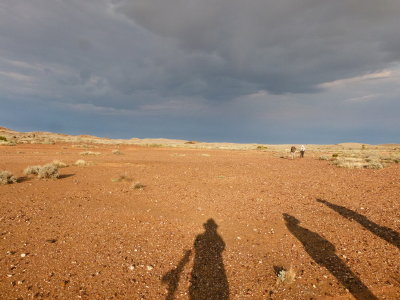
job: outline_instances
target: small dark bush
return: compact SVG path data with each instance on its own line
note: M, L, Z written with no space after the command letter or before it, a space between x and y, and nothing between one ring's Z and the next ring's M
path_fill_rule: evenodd
M7 138L3 136L0 136L0 141L7 141Z

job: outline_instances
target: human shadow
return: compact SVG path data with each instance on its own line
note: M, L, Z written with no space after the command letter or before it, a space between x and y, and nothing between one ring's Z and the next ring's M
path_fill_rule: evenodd
M221 236L217 232L217 228L218 226L213 219L209 219L204 225L205 232L197 236L194 243L194 249L195 253L193 269L192 270L189 291L189 299L194 300L222 300L229 299L229 286L224 266L222 254L225 248L225 244Z
M303 244L304 248L314 261L328 270L344 287L348 289L353 296L357 299L377 299L372 293L339 257L335 254L335 246L318 234L299 225L300 221L291 215L284 213L283 217L286 223L288 230Z
M180 276L183 270L185 265L189 262L189 259L191 254L191 250L186 250L184 255L176 267L167 272L162 278L162 282L168 284L168 293L165 299L168 300L173 300L174 298L175 293L178 287Z
M320 199L317 199L317 201L324 204L341 215L345 218L356 221L357 222L372 233L400 249L400 234L394 230L388 227L381 226L370 220L366 217L348 208L331 203L328 201Z

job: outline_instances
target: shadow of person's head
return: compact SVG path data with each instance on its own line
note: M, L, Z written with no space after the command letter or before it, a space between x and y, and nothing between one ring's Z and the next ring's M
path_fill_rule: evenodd
M218 227L218 226L214 220L214 219L210 218L212 219L208 219L206 223L203 224L204 227L206 231L216 231Z
M293 216L289 215L290 214L283 213L283 217L286 223L286 224L291 225L297 225L301 222L298 219Z

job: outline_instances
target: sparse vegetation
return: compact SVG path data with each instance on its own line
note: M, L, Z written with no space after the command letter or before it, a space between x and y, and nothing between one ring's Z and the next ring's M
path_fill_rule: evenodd
M370 169L380 169L384 168L384 164L378 159L374 159L358 157L339 157L337 158L332 160L331 163L339 167L348 168L354 168L363 169L361 168Z
M15 178L12 173L8 171L3 171L2 169L0 172L0 184L2 185L9 184L17 182L16 176Z
M131 178L125 175L120 175L120 176L110 179L114 182L120 182L124 181L127 182L131 182L132 180Z
M261 145L260 145L256 147L256 150L267 150L268 148L268 147Z
M145 144L146 147L149 147L156 148L164 146L161 144L152 143L154 144Z
M102 153L98 152L89 151L85 151L78 154L83 155L99 155Z
M38 175L39 171L41 167L40 165L35 165L37 166L30 166L25 169L23 173L26 175Z
M135 189L140 189L140 190L144 189L145 185L143 185L143 184L139 182L136 182L132 184L132 188Z
M64 168L69 166L65 163L61 161L57 160L53 160L52 164L56 165L58 168Z
M58 169L57 165L53 164L54 163L50 163L45 165L40 168L38 174L38 178L43 179L57 179L59 176Z
M114 149L113 151L112 149L112 154L118 155L122 155L122 152L120 150L116 149Z
M281 269L277 274L277 282L285 283L289 284L295 281L296 274L293 268L291 267L287 270L281 267Z
M320 156L319 159L322 160L329 160L330 158L328 156L324 155L322 156Z
M0 141L7 141L7 138L3 136L0 136Z
M59 177L58 169L59 169L58 165L53 163L49 163L42 166L38 165L34 166L30 166L25 169L24 172L25 175L36 175L41 179L55 179Z
M76 166L86 166L88 163L84 160L80 160L82 159L78 160L73 164Z

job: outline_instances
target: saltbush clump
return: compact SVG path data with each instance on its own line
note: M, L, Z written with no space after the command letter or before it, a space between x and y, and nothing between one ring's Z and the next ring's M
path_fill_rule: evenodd
M50 163L43 166L39 169L38 178L42 179L46 179L48 178L53 179L57 179L59 176L58 170L58 166L54 164Z
M98 152L89 151L85 151L78 154L83 155L99 155L102 153Z
M88 163L84 160L80 160L82 159L78 160L73 164L76 166L86 166L87 164Z
M58 171L59 167L58 165L53 163L49 163L42 166L38 165L34 166L30 166L25 169L24 172L25 175L36 175L41 179L46 179L50 178L51 179L55 179L59 177L59 175Z
M9 184L17 182L16 176L15 178L12 173L8 171L0 171L0 184L5 185L5 184Z
M26 175L38 175L39 171L41 167L40 165L35 165L37 166L30 166L25 169L23 173Z

